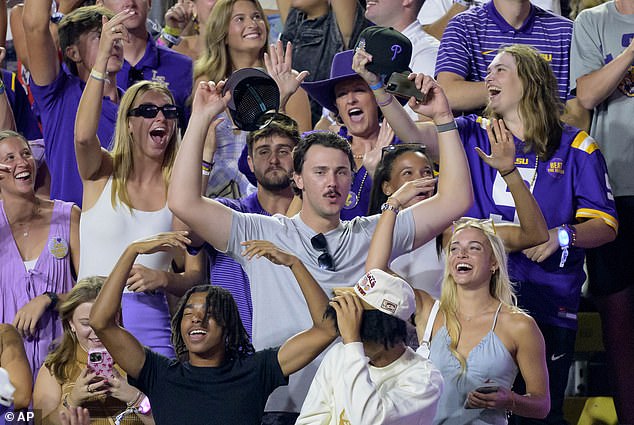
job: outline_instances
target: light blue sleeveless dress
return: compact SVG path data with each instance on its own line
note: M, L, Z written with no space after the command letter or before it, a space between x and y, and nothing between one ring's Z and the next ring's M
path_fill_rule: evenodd
M507 424L506 412L502 410L482 409L465 409L464 404L468 393L479 387L488 383L494 383L502 387L511 388L518 372L518 368L511 355L502 342L494 332L497 320L502 304L500 303L494 317L491 329L471 351L468 356L466 370L463 375L459 362L449 350L450 339L445 325L440 329L431 341L430 350L430 357L436 367L440 370L444 380L444 389L433 424Z

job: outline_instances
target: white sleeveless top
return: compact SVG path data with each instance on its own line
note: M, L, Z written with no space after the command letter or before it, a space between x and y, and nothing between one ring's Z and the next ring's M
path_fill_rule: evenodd
M172 214L166 205L158 211L143 211L129 208L118 202L115 209L111 206L112 175L108 180L99 198L94 206L81 214L80 229L80 265L78 279L95 275L106 276L110 274L114 266L126 247L132 242L139 239L148 237L156 233L170 231L172 227ZM165 271L169 269L172 257L168 254L163 252L147 255L139 255L135 263L154 269Z

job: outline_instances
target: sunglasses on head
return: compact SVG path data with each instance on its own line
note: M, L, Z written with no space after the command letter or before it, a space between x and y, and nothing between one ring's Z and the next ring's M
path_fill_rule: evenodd
M382 148L381 161L387 155L395 154L405 150L410 151L416 151L425 154L426 150L426 146L422 144L418 143L400 143L402 144L389 145Z
M322 233L318 233L318 234L311 238L311 244L314 249L323 253L318 257L318 264L321 269L332 271L335 271L334 261L332 256L328 252L328 246L325 237Z
M178 107L172 104L167 104L162 106L158 106L153 104L143 104L129 111L128 116L138 116L146 118L155 118L158 114L159 111L162 111L165 118L168 119L175 119L179 117L179 112Z
M452 233L454 233L458 230L465 227L471 227L478 228L482 230L486 230L494 234L496 234L495 222L491 219L477 219L469 217L463 217L453 222L453 226Z

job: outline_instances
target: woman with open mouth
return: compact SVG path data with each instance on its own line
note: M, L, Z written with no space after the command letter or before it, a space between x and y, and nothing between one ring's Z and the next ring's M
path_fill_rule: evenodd
M75 124L75 147L79 172L83 185L83 209L81 222L82 258L78 278L109 275L120 253L130 242L163 231L168 231L179 224L167 207L167 193L172 167L178 147L178 122L179 110L170 91L164 84L148 81L141 81L128 88L120 101L112 150L101 149L97 135L102 98L105 82L102 77L113 32L107 31L108 21L102 33L97 57L81 99ZM133 267L128 280L122 307L123 325L146 345L169 357L174 357L175 353L170 340L170 320L167 293L180 296L202 277L202 259L187 254L183 251L142 256ZM180 268L184 258L184 273L172 272L172 258Z
M61 335L61 324L55 309L57 300L64 297L74 284L74 277L79 266L79 227L80 209L69 202L45 199L35 195L36 165L29 143L19 134L10 130L0 131L0 191L2 195L0 202L0 238L2 242L0 276L0 315L4 323L12 323L23 337L26 352L34 377L43 362L52 341Z

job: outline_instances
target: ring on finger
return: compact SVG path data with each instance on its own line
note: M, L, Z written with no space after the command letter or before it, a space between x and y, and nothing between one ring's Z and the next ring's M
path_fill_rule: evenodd
M94 389L90 387L92 386L88 385L87 386L87 391L90 393L94 392Z

